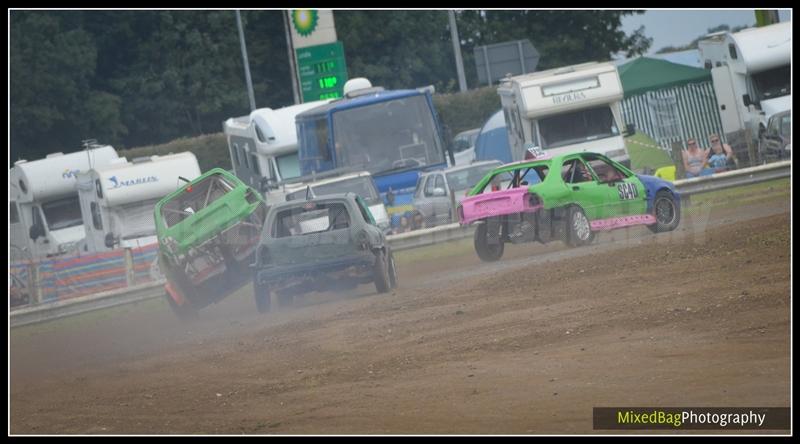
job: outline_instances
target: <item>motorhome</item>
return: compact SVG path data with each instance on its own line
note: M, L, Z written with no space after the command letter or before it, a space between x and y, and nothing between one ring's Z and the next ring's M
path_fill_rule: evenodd
M153 213L156 203L162 198L186 183L200 176L201 172L195 155L189 151L176 154L136 158L129 162L126 158L120 158L103 167L97 167L77 173L77 188L79 196L80 208L87 237L80 243L79 251L83 254L109 251L118 248L137 248L157 243Z
M78 242L86 237L80 207L75 177L78 173L110 164L118 155L112 146L89 145L86 150L67 154L61 152L49 154L46 158L33 161L20 160L16 162L9 172L10 251L12 260L31 260L61 255L75 250Z
M623 91L617 68L611 63L590 62L507 78L502 80L498 88L507 129L512 161L524 160L527 146L537 146L553 155L587 151L603 154L629 167L631 162L623 138L624 132L621 107Z
M791 109L791 21L758 28L749 28L736 33L724 32L710 34L697 44L705 67L711 72L725 139L737 152L748 143L744 133L749 129L751 142L755 142L773 114Z
M257 109L247 116L231 118L223 122L223 129L227 139L234 174L252 188L265 192L267 182L278 182L300 176L295 118L297 114L329 102L331 100L321 100L275 109L267 108Z

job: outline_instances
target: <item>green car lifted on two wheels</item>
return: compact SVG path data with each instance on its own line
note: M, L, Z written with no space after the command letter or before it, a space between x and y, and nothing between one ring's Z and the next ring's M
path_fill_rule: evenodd
M587 245L593 241L597 232L644 224L653 232L672 231L678 226L680 219L680 196L673 184L653 176L637 175L624 166L600 154L583 152L548 158L546 154L535 159L508 164L497 168L484 177L468 194L457 209L461 225L476 223L475 246L478 256L486 262L501 259L505 242L518 243L537 241L544 243L561 239L571 246Z

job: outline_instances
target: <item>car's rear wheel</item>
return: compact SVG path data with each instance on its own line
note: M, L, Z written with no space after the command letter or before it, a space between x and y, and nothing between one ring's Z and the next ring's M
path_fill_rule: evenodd
M388 267L386 262L385 253L379 252L376 256L373 272L374 282L378 293L387 293L391 287Z
M504 242L502 238L502 224L496 224L498 233L489 233L489 222L485 222L478 225L475 231L474 238L474 244L476 252L480 259L485 262L491 262L499 260L502 256L504 251ZM496 234L494 242L489 240L489 234Z
M678 225L680 221L680 206L676 203L674 198L671 193L665 190L661 190L656 195L654 202L654 215L656 219L656 223L648 226L649 229L655 233L670 231L674 230Z
M571 206L568 212L567 225L567 244L573 247L588 245L594 240L595 233L591 231L590 223L583 210L577 206Z
M264 284L259 284L257 276L254 280L253 289L254 287L254 297L256 304L257 310L261 313L266 313L270 311L271 305L271 291L268 285Z

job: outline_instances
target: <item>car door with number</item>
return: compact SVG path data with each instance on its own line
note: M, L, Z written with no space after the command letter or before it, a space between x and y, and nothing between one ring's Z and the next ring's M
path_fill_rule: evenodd
M597 156L587 155L585 158L601 185L613 190L607 203L607 218L642 214L646 213L646 190L640 180L634 174L629 174L616 166L607 159Z

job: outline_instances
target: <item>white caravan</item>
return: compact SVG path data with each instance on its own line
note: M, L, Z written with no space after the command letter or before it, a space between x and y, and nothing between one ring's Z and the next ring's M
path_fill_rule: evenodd
M617 68L611 63L586 63L538 72L503 79L498 88L508 132L512 161L524 160L526 146L537 146L553 155L585 151L601 153L630 167L630 160L623 137L623 117L621 109L623 91Z
M711 34L697 44L705 68L710 69L725 137L732 146L745 144L744 132L749 128L753 142L758 138L760 130L764 128L770 116L779 112L791 109L791 21L757 28L749 28L736 33L722 32Z
M68 154L58 153L48 154L46 158L33 161L20 160L16 162L9 172L10 251L12 260L37 259L60 255L75 250L79 241L86 236L79 204L75 178L78 173L93 168L99 168L109 164L119 157L113 147L92 145L89 149Z
M223 122L223 128L227 141L234 174L252 188L265 192L267 182L277 182L298 177L300 173L295 118L298 114L329 102L331 100L321 100L276 109L264 108L255 110L248 116L229 119Z
M154 218L154 207L159 200L185 183L180 178L192 180L200 176L201 172L195 155L191 151L163 156L152 156L133 159L130 163L126 158L119 158L111 164L101 168L94 168L77 175L77 189L79 194L81 211L86 232L86 237L80 244L80 254L109 251L116 248L136 248L157 242Z

